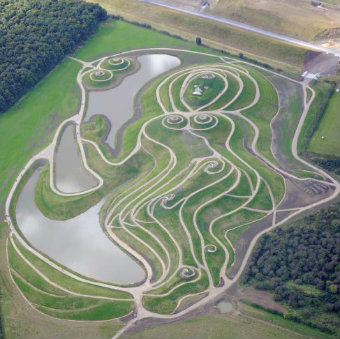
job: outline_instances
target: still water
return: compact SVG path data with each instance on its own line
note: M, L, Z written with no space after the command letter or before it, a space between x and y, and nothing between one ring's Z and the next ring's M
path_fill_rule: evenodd
M75 136L75 126L71 124L64 129L55 157L55 174L56 186L61 192L68 193L75 193L89 189L97 185L97 181L96 178L86 171L82 163L82 159L78 150L78 145Z
M143 280L145 275L144 270L130 257L117 246L109 240L102 230L99 222L99 218L98 214L103 203L101 202L79 216L65 221L57 221L46 218L37 207L34 200L34 193L37 180L41 170L37 170L28 181L21 193L17 204L16 211L17 222L21 231L29 242L37 249L43 252L56 261L76 272L88 277L102 281L120 284L129 284L138 282Z
M171 55L159 54L150 54L137 57L141 67L137 72L125 78L119 86L105 91L91 91L89 94L88 107L86 115L86 120L89 120L93 115L102 114L106 116L111 121L111 129L107 139L108 144L114 148L116 134L120 127L134 115L134 99L141 87L146 83L153 78L179 65L180 63L180 59Z

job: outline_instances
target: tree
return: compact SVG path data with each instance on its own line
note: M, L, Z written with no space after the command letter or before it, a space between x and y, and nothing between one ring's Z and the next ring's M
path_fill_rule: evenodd
M26 1L24 6L21 0L0 1L0 49L0 113L5 111L26 92L31 88L59 63L65 55L73 51L77 46L88 38L96 29L99 22L106 19L106 11L97 4L92 4L77 0L34 0Z

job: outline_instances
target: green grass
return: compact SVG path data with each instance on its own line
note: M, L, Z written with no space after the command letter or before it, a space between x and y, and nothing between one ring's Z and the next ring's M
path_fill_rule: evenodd
M134 66L131 58L126 58L123 62L123 63L115 65L116 64L111 64L108 59L106 59L101 63L100 67L105 69L112 70L116 72L126 72L132 69ZM130 65L129 63L130 61Z
M251 201L247 206L247 207L257 209L266 210L270 210L272 207L272 203L268 188L265 184L263 180L261 180L260 186L256 198Z
M124 325L120 322L115 320L104 322L74 322L43 316L36 311L26 302L13 282L8 269L6 240L8 238L9 230L7 223L3 222L0 225L0 251L1 249L0 262L1 296L1 316L3 332L5 338L65 338L85 338L89 339L96 338L109 338ZM47 283L43 282L46 288Z
M131 303L127 302L111 302L107 301L105 302L101 302L100 304L87 309L73 310L61 312L42 306L37 306L37 309L44 313L57 318L73 320L86 321L101 321L124 316L128 314L132 310Z
M259 318L269 322L273 324L285 327L299 332L311 337L323 339L334 339L337 337L334 335L328 334L300 323L295 322L291 320L285 318L280 315L274 314L270 312L252 306L247 303L247 307L241 311L245 314Z
M80 95L76 80L77 74L82 65L72 60L65 59L14 106L4 114L0 116L0 144L5 145L10 145L10 147L2 147L0 154L0 206L2 206L12 184L19 171L27 161L29 157L45 147L52 139L53 134L60 123L67 118L76 113ZM171 46L197 49L195 45L120 21L109 20L99 27L99 31L75 52L74 56L83 59L90 60L97 56L136 48ZM128 128L129 132L123 143L123 150L132 148L127 145L135 144L136 132L145 120L141 120L132 127ZM155 115L160 110L153 101L147 102L142 100L143 107L149 106L151 110L145 110ZM201 51L211 51L205 48L200 48Z
M85 150L90 167L99 172L106 179L103 189L92 194L68 198L56 196L49 187L48 166L42 171L36 190L36 202L43 212L50 217L66 219L83 212L122 183L130 181L125 187L120 187L118 191L126 193L131 189L130 184L138 178L142 181L147 176L152 164L151 158L142 151L131 159L126 165L119 168L112 168L102 161L92 146L86 145ZM40 130L35 137L29 114L26 123L19 121L15 136L25 134L25 127L30 131L29 136L33 143L30 153L44 146L50 138L56 124L76 111L79 98L75 83L76 73L80 66L74 61L66 60L41 83L47 83L40 93L45 93L48 102L37 109L40 115L37 123ZM22 271L21 278L16 276L16 282L28 298L38 305L39 310L56 317L78 320L98 320L109 319L113 313L118 317L132 308L130 302L125 302L124 306L108 302L95 303L91 300L70 297L66 300L46 295L44 288L43 284L27 265L19 264L16 257L15 270ZM89 60L115 50L119 51L131 48L153 46L180 46L200 49L191 44L119 21L108 20L94 37L75 53L78 58ZM167 185L156 193L162 193L178 181L166 182L191 162L193 158L206 156L211 153L202 140L182 132L163 129L160 124L161 119L157 119L146 128L147 134L174 149L178 162L171 176L163 178L161 184ZM155 89L159 81L155 81L142 95L142 118L130 125L124 133L121 157L125 156L135 145L138 132L145 121L160 114L160 110L155 100ZM88 284L78 282L58 272L21 247L23 254L53 281L74 291L83 291L87 293L110 293L106 291ZM206 288L206 282L203 278L199 284L192 283L177 289L169 297L159 298L150 298L145 301L149 308L164 313L173 312L180 297L194 291L200 291ZM270 170L247 155L241 144L242 129L238 126L232 141L232 147L256 168L261 166L261 174L267 177L271 185L276 187L275 195L281 195L280 183ZM92 126L83 125L83 132L99 143L107 127L104 120L96 117ZM217 188L212 189L190 201L191 210L184 217L188 219L194 207L206 199L226 188L221 185ZM217 285L219 264L223 259L218 252L207 257L214 278ZM210 132L201 132L212 135L212 139L225 141L230 127L226 122L227 129L216 128ZM159 170L168 163L167 151L161 151L155 147L153 154L158 154ZM22 153L22 144L13 143L13 148L17 147L18 167L13 166L14 170L19 169L30 154L19 155L19 149ZM32 107L28 103L35 89L11 110L17 109L22 105L35 111L34 105L40 100L33 101ZM174 230L174 211L172 216L164 214L163 217ZM268 85L263 82L264 94L272 101ZM160 270L156 260L150 259L155 272L159 274ZM146 240L153 245L158 252L163 252L151 238ZM226 199L218 208L222 211L228 201L230 204L233 199ZM210 243L215 243L207 233L203 231L205 240ZM56 81L63 76L71 81L66 84ZM53 85L47 81L53 72L57 72L53 79ZM139 230L132 230L144 239L146 234ZM67 68L73 77L68 78L62 67ZM192 259L188 251L184 258L188 262ZM9 136L9 141L15 141L7 130L4 136ZM146 257L151 259L152 255L143 249ZM5 166L14 165L14 159L10 160ZM141 192L139 199L146 196L147 192ZM29 285L34 285L43 292L37 291ZM15 127L14 120L6 126ZM182 239L181 246L185 247L187 243ZM198 241L196 236L194 243L198 249ZM52 112L63 112L55 117ZM125 237L131 242L137 242L130 237ZM213 215L207 214L209 221ZM27 143L30 139L20 140ZM262 207L263 201L257 200ZM144 140L143 147L148 148ZM58 102L52 95L57 95ZM241 103L247 99L243 96ZM49 91L44 92L46 85ZM249 83L247 89L251 91ZM224 184L228 187L229 181ZM77 308L82 310L76 313ZM99 146L105 150L104 145ZM137 250L142 249L136 245ZM57 308L63 309L61 313ZM235 179L232 175L229 179Z
M247 54L246 55L270 64L274 64L281 68L299 70L303 65L305 50L301 48L270 38L244 30L231 27L224 24L211 21L180 13L179 12L139 2L135 0L127 2L123 0L97 0L103 7L107 9L110 13L119 14L130 20L150 24L158 29L167 31L179 35L192 41L198 36L202 37L203 43L216 48L225 50L237 54L241 51ZM164 38L164 45L168 44ZM108 44L113 43L108 40ZM138 40L136 46L140 44Z
M239 84L236 78L232 72L229 73L225 73L227 74L228 87L226 92L217 100L214 103L207 107L208 110L217 110L223 107L227 104L234 98L237 93L239 89ZM251 93L247 93L247 98L251 97ZM225 109L229 111L229 106Z
M261 176L265 178L271 189L275 198L276 203L280 201L284 193L285 189L283 180L281 176L280 176L269 167L252 155L245 151L242 141L242 130L240 125L234 118L235 126L235 131L233 137L231 138L230 145L234 152L250 164L253 168L257 170ZM248 174L251 173L247 167Z
M119 298L131 298L131 296L127 293L109 289L104 287L97 286L90 284L78 281L62 273L40 259L35 255L26 249L14 238L15 244L24 257L30 262L43 274L50 280L55 283L65 288L77 293L94 296L99 296ZM30 274L28 269L27 271L27 264L25 265L21 264L22 270L18 271L19 274L25 277ZM16 261L22 261L22 259L17 256L13 256L14 263L13 266L17 268L18 267ZM29 278L33 279L34 277Z
M90 72L85 74L82 79L83 83L89 88L103 88L108 87L114 83L116 79L115 80L116 76L114 74L111 79L111 75L109 71L104 70L103 72L104 72L103 76L99 76L95 75L96 71Z
M192 282L188 282L188 283L178 287L168 295L164 297L160 297L144 296L143 299L143 304L145 308L151 311L156 312L162 314L169 314L175 311L179 299L187 294L191 294L202 292L208 288L208 280L206 274L202 271L202 276L198 281Z
M255 86L251 80L246 76L244 74L240 73L240 77L242 81L244 86L242 91L238 97L231 105L227 107L227 110L235 110L240 109L249 105L253 102L255 94Z
M103 193L99 190L79 196L61 196L55 193L50 187L50 172L49 165L45 166L40 175L35 190L35 202L42 213L50 219L61 220L66 220L81 214L100 201L103 197Z
M184 93L184 100L193 108L197 108L207 104L215 98L224 88L225 84L222 78L214 74L215 77L212 79L205 79L201 77L201 75L196 76L192 78L186 89ZM194 95L195 89L197 85L202 91L202 95Z
M340 157L340 146L339 142L340 128L340 115L339 111L340 103L340 93L334 92L329 101L313 135L307 148L307 151L336 157ZM321 137L324 136L324 139Z
M255 123L259 129L260 134L257 143L257 149L259 153L265 157L274 164L277 163L271 152L272 135L270 127L270 123L273 118L279 109L278 104L278 97L274 87L259 71L254 70L247 67L247 69L258 84L260 92L260 99L255 105L250 108L241 112L254 123Z
M237 338L242 339L252 339L256 338L275 339L300 339L309 337L304 335L269 322L264 322L261 320L248 317L242 314L238 315L232 314L220 314L215 311L211 311L207 314L203 315L176 323L159 325L153 326L136 333L123 334L121 339L157 339L161 338L166 339L185 339L208 338L233 339Z
M107 300L83 296L78 296L58 288L48 282L28 265L16 251L11 243L9 243L8 251L9 257L9 262L13 269L12 274L13 279L18 287L28 300L38 309L43 312L54 316L58 318L80 320L105 320L122 316L130 312L132 307L132 302L127 300L117 301ZM123 292L111 291L104 288L86 284L75 281L71 284L67 284L66 290L72 291L72 287L78 287L83 286L82 290L89 292L100 293L109 296L121 296L124 300L128 295ZM44 267L48 267L50 272L54 270L54 276L62 277L62 273L58 272L49 266ZM28 259L28 252L21 247L21 254L25 251ZM72 278L66 278L69 282L73 280ZM29 256L34 259L34 254ZM20 246L17 241L15 245Z
M102 115L96 115L91 117L89 121L81 124L81 136L85 139L87 139L95 142L98 146L106 158L112 160L112 155L109 149L109 145L102 141L105 137L108 130L110 128L108 119Z
M1 148L0 157L0 207L4 205L4 200L19 171L33 154L44 148L48 143L52 141L52 137L58 125L64 120L77 112L77 107L80 97L76 82L77 73L80 69L80 64L68 59L66 59L54 69L14 106L5 113L0 116L0 145L8 145Z
M196 47L194 44L170 37L154 31L136 26L125 22L108 19L107 21L100 25L98 32L79 49L74 54L75 57L83 60L90 61L102 56L123 52L128 50L151 47L170 47L208 51L211 53L211 50L203 47Z

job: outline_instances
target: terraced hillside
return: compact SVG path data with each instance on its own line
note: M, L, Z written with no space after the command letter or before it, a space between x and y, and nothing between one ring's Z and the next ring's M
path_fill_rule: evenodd
M82 94L79 113L64 121L59 127L51 145L31 158L22 170L13 187L6 202L6 217L12 231L8 246L9 263L13 280L31 306L52 317L76 320L104 320L116 318L127 322L116 334L116 338L137 321L149 317L163 319L178 318L220 296L239 278L258 237L296 215L333 199L339 192L339 183L325 172L301 159L297 151L299 135L315 93L308 84L236 59L186 50L163 48L130 51L88 62L76 59L82 66L76 78ZM120 275L112 280L86 274L47 252L26 232L25 217L20 209L20 196L30 188L33 192L36 205L45 218L59 220L60 224L74 220L94 207L98 206L100 226L122 257L127 254L135 266L122 267ZM130 78L144 69L141 60L145 55L160 56L166 53L178 62L143 85L134 100L135 114L121 123L115 137L108 133L118 123L106 116L106 111L114 111L114 103L88 119L86 115L91 103L91 94L119 88ZM92 178L91 184L78 192L63 192L58 187L58 154L63 134L69 126L74 126L75 157L79 156L83 171ZM123 280L136 266L141 270L137 278ZM108 271L118 265L113 255L105 264ZM152 67L164 67L164 61L157 63L154 58ZM92 238L80 239L90 248ZM83 259L74 251L74 261Z

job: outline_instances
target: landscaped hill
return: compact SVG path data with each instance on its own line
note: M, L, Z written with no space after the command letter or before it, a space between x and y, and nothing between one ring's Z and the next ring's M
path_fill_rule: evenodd
M287 306L289 310L285 317L291 318L330 333L338 332L340 322L339 317L340 306L339 299L340 290L339 286L340 270L339 260L340 246L340 204L335 204L331 206L293 223L287 227L280 228L273 232L262 237L255 249L249 267L244 276L244 281L253 285L257 288L273 291L275 300L282 302Z
M97 5L74 0L28 0L24 1L18 0L0 0L0 7L0 111L3 112L21 97L25 92L31 88L67 54L74 50L80 43L84 41L96 30L98 23L106 18L106 11Z

